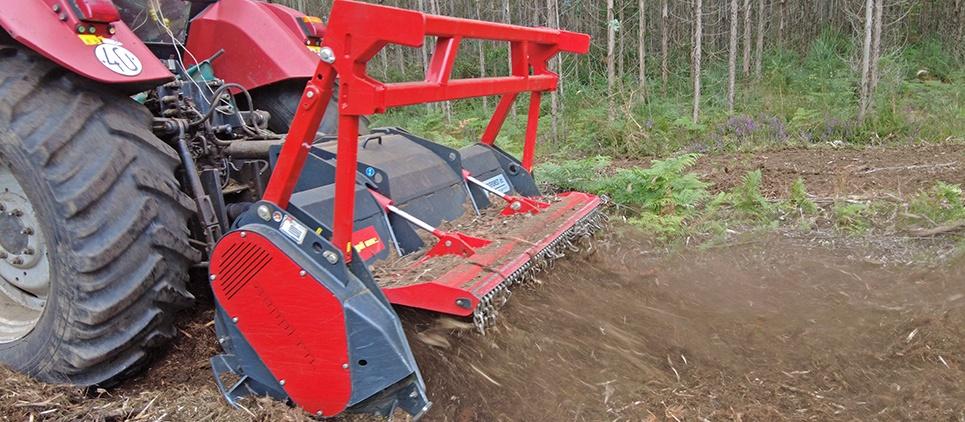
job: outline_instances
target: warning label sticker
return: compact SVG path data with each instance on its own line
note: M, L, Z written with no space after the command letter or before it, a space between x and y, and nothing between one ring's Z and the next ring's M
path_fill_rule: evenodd
M309 229L290 216L285 216L280 226L280 231L295 241L300 245L302 244Z
M511 190L510 185L502 173L484 181L486 185L504 194L508 194Z
M352 233L352 243L356 250L359 254L363 261L366 261L383 251L385 247L373 225L367 227Z
M94 34L78 34L79 39L87 46L94 46L103 43L104 38Z

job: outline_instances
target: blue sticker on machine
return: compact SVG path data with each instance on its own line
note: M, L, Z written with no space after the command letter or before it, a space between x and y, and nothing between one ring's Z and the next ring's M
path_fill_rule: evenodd
M368 177L372 177L376 174L376 170L372 167L367 167L365 170L365 175Z

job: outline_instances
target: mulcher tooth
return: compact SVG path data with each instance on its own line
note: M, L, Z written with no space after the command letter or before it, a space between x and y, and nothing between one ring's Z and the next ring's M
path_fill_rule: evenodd
M479 333L485 335L487 329L494 325L500 308L507 303L512 293L511 289L532 283L535 279L536 274L553 266L557 260L565 256L564 251L577 252L588 252L592 250L592 237L594 233L604 228L607 222L607 217L602 211L596 210L574 226L549 246L531 258L528 264L518 270L508 277L497 287L480 299L479 305L473 314L473 321Z

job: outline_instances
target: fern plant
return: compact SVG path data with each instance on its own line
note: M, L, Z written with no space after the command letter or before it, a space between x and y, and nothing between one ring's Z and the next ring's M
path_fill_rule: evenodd
M546 187L556 190L579 190L608 196L613 203L633 210L630 222L661 237L668 238L679 233L688 218L692 216L708 196L707 190L708 184L700 180L696 174L686 171L696 164L699 154L686 154L663 160L653 160L649 168L632 167L618 170L614 175L604 176L604 170L610 163L609 157L596 157L588 159L543 164L538 170L541 183Z
M650 168L641 168L637 167L619 170L614 176L600 180L594 190L608 195L615 203L636 207L641 211L662 215L686 214L694 210L701 201L707 197L707 185L694 174L685 171L694 165L699 154L687 154L665 160L652 160Z
M761 193L762 177L762 173L759 169L746 173L741 184L734 190L734 205L736 209L744 213L759 217L763 217L769 214L773 211L773 207Z
M776 208L761 194L762 174L760 169L746 173L741 184L729 191L718 194L708 207L708 213L712 216L721 212L732 218L756 221L767 221L773 214Z
M871 227L871 213L870 208L867 204L855 203L845 203L836 203L833 208L834 223L838 228L854 234L860 234L868 231Z
M798 177L792 184L789 190L789 195L786 204L787 207L804 215L809 215L817 212L817 206L808 196L803 178Z

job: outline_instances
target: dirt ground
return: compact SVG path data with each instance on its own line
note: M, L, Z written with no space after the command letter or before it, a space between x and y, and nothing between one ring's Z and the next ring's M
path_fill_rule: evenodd
M803 178L810 193L822 197L853 197L864 199L903 198L920 190L929 188L938 180L958 184L965 184L965 145L941 144L933 145L874 147L858 149L829 147L790 149L750 153L734 153L707 155L700 158L694 171L705 179L714 182L711 190L720 191L727 190L740 184L746 172L761 169L763 177L762 193L769 197L782 197L786 195L791 184L799 177Z
M647 243L628 231L604 240L594 258L562 262L540 289L517 296L505 312L501 331L489 337L462 337L447 350L415 345L437 406L428 419L444 421L529 420L960 420L965 417L965 284L961 262L940 269L864 262L865 250L823 249L775 235L736 247L684 252L669 257L649 254Z
M438 317L403 309L401 313L434 404L425 421L635 420L652 421L892 420L965 421L965 258L958 257L937 266L888 258L891 250L860 242L801 239L775 233L740 239L730 245L683 249L669 254L631 228L617 224L597 242L593 255L564 260L539 278L540 285L516 292L500 316L497 330L484 336L451 330ZM245 410L232 410L217 393L206 360L217 352L206 295L199 310L183 315L180 338L148 372L114 389L85 391L73 388L42 385L0 369L0 420L173 420L178 421L309 420L302 412L268 400L247 401ZM803 175L814 195L901 196L939 180L965 184L965 148L947 146L889 152L792 150L761 154L705 157L697 167L724 189L750 169L763 168L765 189L780 197L796 176Z

